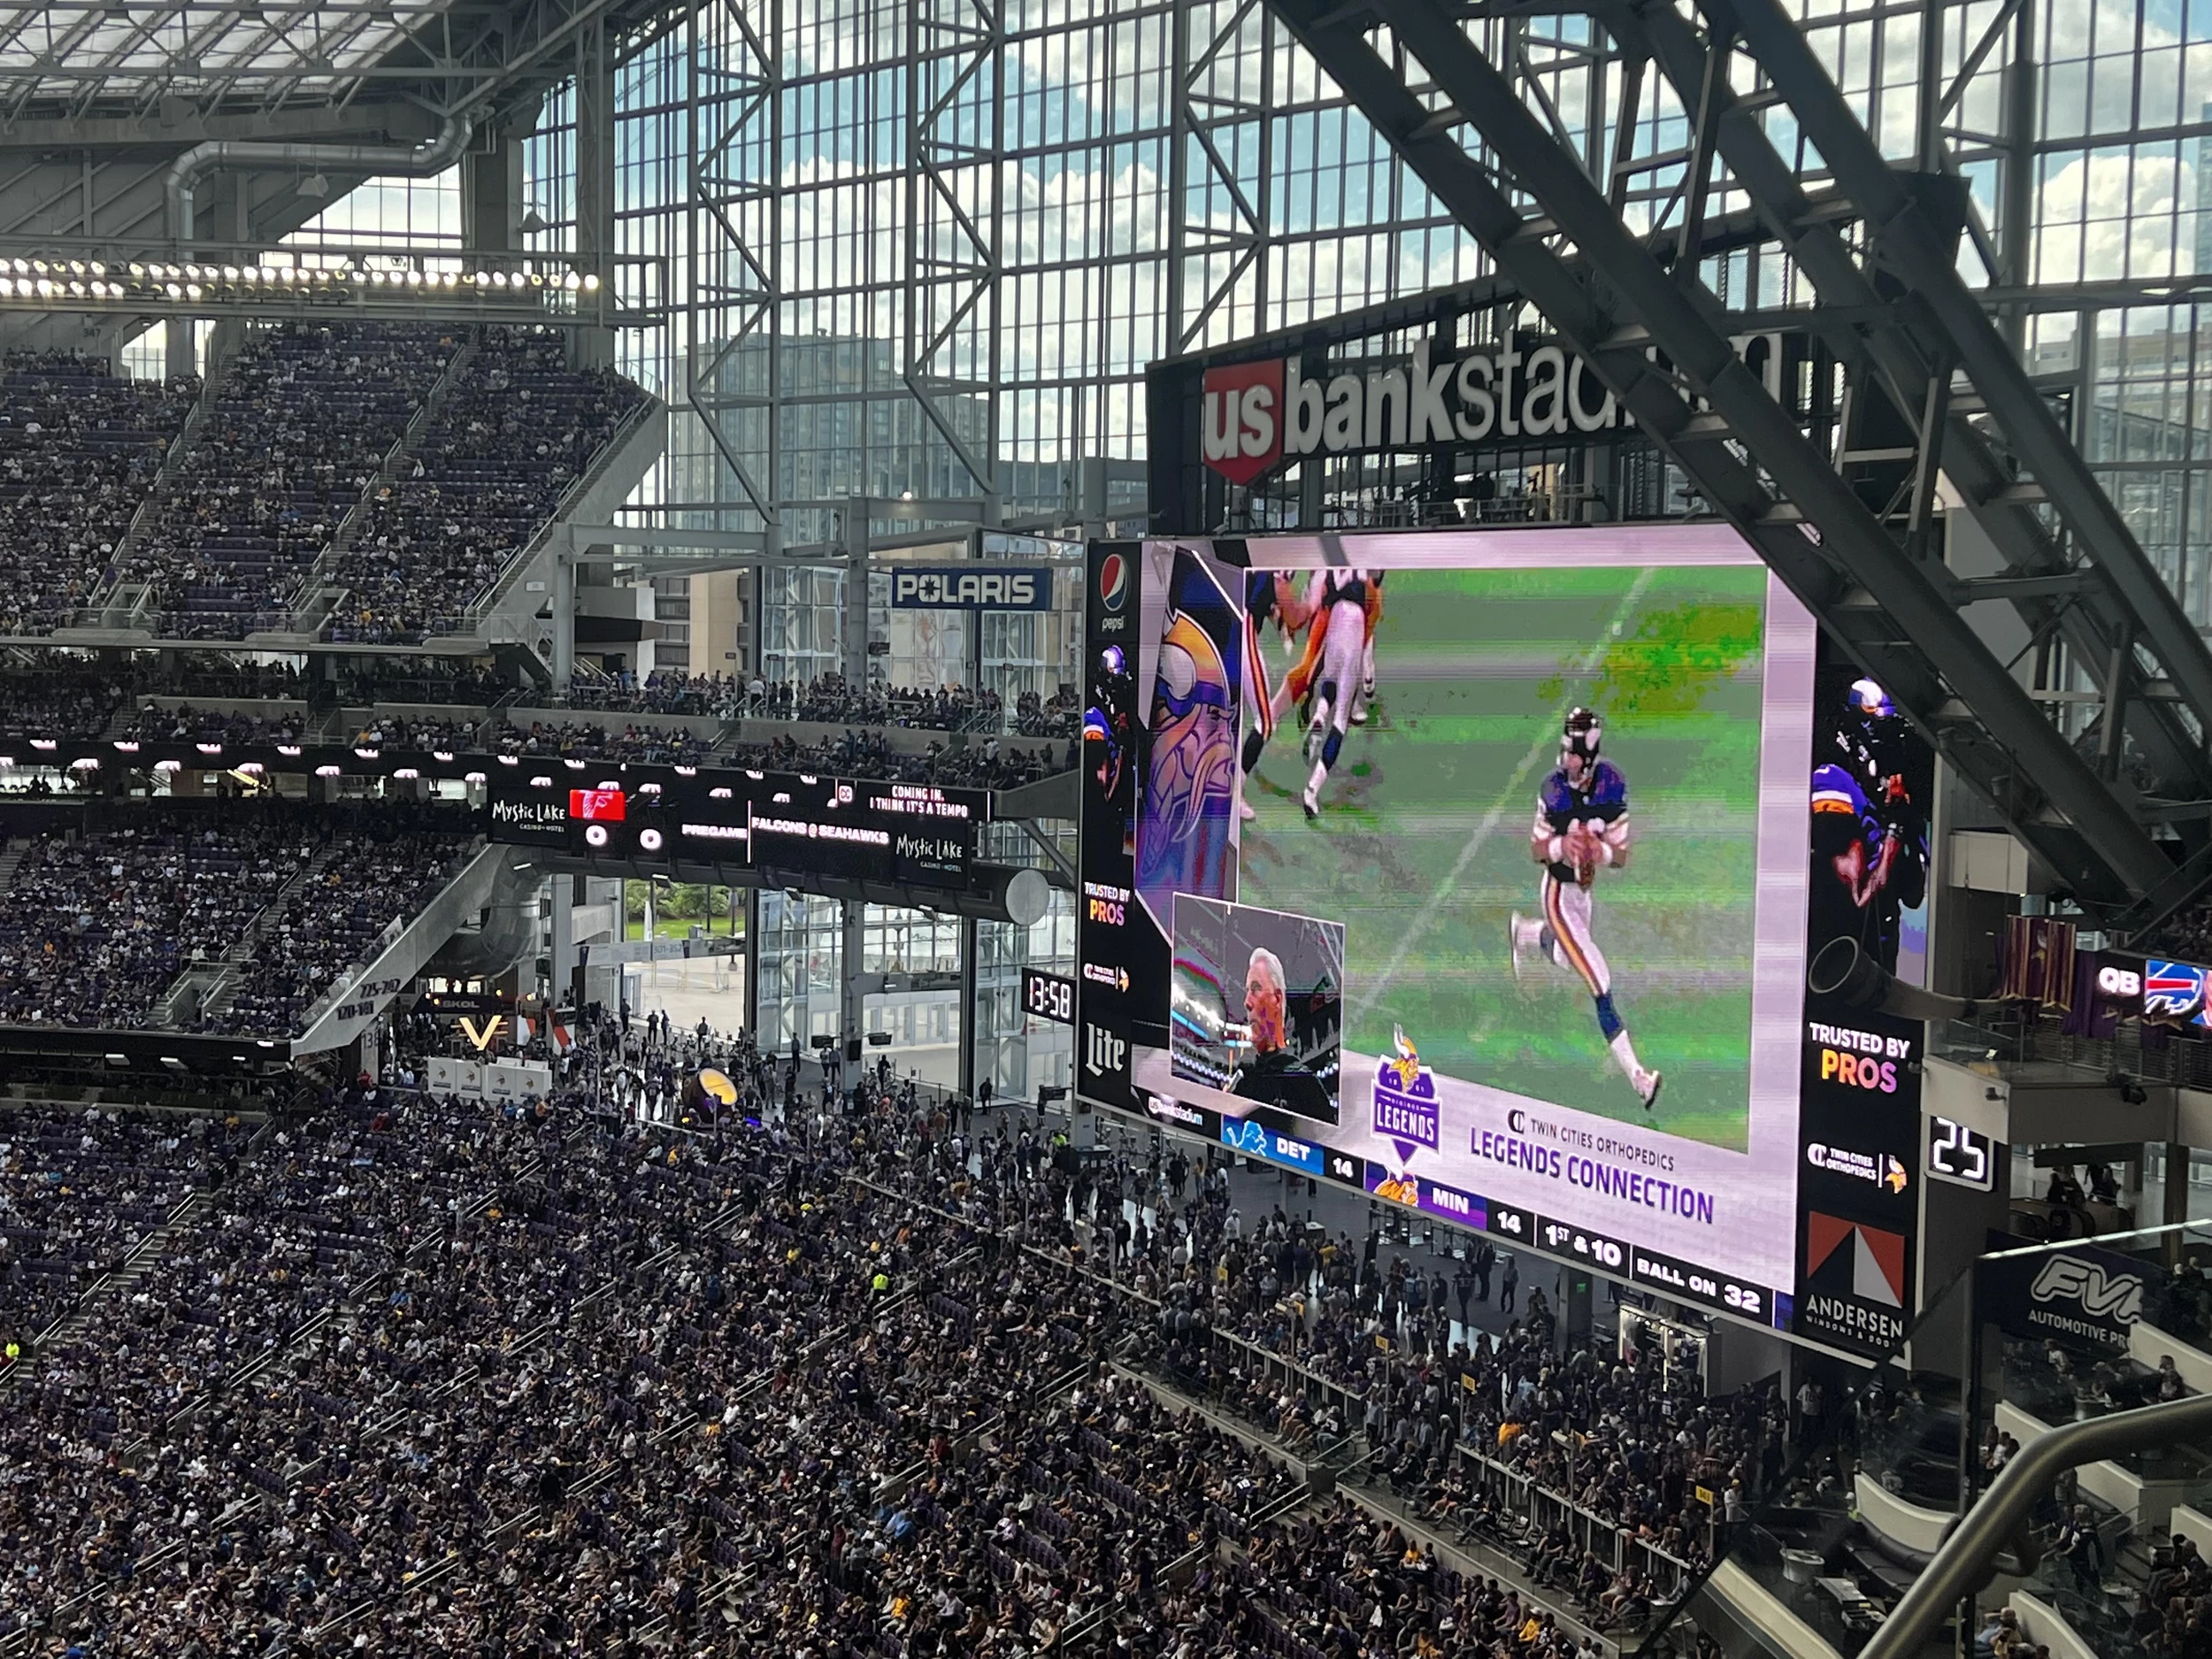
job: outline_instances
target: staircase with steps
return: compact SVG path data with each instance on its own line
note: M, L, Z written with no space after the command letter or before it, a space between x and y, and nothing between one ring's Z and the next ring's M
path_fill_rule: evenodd
M0 841L0 894L4 894L12 887L16 872L29 845L28 840L10 839Z
M373 504L383 491L395 486L426 430L449 400L481 346L480 330L472 330L465 336L408 425L337 527L329 542L294 596L294 631L305 634L316 633L325 625L348 590L335 583L334 571L368 521Z
M39 1333L26 1346L30 1354L81 1334L105 1302L127 1294L164 1255L172 1240L193 1225L196 1217L210 1202L205 1191L188 1194L169 1213L162 1225L148 1233L113 1271L87 1287L73 1308ZM4 1398L31 1369L27 1363L0 1368L0 1398Z
M221 957L191 964L178 976L156 1005L153 1024L165 1029L180 1029L185 1020L224 1010L232 1001L260 944L293 895L326 872L336 855L335 844L326 844L279 890L240 938Z
M179 462L193 449L219 403L242 335L218 357L213 345L200 393L189 414L164 454L161 464L114 555L112 564L119 568L135 553L150 533L161 499ZM150 583L120 582L98 595L79 613L77 627L95 632L152 631L157 617L157 597ZM57 641L68 642L74 630L61 629L53 635Z
M228 362L211 367L190 412L164 455L162 464L114 557L119 566L136 552L150 528L156 504L170 480L174 465L196 445L198 437L211 419L227 380Z

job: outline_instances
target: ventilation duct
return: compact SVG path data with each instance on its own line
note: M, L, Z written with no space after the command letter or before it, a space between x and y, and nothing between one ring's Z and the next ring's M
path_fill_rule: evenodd
M257 141L207 141L184 152L169 166L164 181L169 227L175 242L188 244L195 236L195 193L199 181L211 172L246 170L293 170L370 176L388 175L426 177L442 172L461 157L473 132L473 119L466 114L448 115L435 136L413 148Z

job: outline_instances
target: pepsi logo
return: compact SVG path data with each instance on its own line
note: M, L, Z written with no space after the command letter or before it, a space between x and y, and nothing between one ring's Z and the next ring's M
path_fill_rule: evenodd
M1108 552L1102 560L1099 568L1099 592L1102 603L1110 611L1119 611L1125 602L1130 577L1128 560L1119 552Z

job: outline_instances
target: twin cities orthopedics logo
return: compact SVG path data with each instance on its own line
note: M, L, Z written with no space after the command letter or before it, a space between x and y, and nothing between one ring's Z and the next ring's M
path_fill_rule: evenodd
M1404 365L1338 368L1308 375L1296 359L1275 358L1208 368L1202 377L1201 449L1204 465L1238 484L1248 483L1283 461L1309 455L1374 452L1451 443L1517 443L1597 434L1634 424L1580 357L1556 341L1525 338L1446 358L1430 341L1417 342ZM1739 336L1732 343L1778 400L1783 396L1786 336L1775 332Z

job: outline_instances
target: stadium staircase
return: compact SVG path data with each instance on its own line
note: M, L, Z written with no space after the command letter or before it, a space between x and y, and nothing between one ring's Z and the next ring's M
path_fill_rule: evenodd
M382 1294L389 1274L379 1271L342 1294L336 1305L311 1316L281 1340L210 1384L163 1421L163 1433L177 1428L211 1400L245 1386L300 1352L318 1336L342 1324L349 1325ZM207 1202L206 1194L196 1194L180 1203L165 1225L142 1243L124 1265L134 1271L127 1281L119 1271L94 1286L72 1315L50 1326L37 1340L44 1343L76 1334L111 1290L125 1291L161 1256L170 1237L188 1225ZM277 1504L322 1469L321 1460L295 1465L286 1477L258 1469L250 1472L248 1489L224 1507L211 1524L217 1529L253 1507ZM0 1659L14 1659L33 1652L44 1631L26 1627L0 1638ZM150 1571L195 1545L191 1538L180 1538L135 1560L133 1571ZM483 1193L453 1213L455 1225L476 1218L498 1201L502 1188ZM413 1245L403 1261L442 1248L447 1234L442 1230ZM102 1591L95 1588L56 1607L55 1621L90 1603ZM265 1146L277 1125L269 1118L248 1143L247 1156L254 1156ZM534 1159L515 1174L512 1185L529 1181L540 1176L543 1159ZM140 1435L112 1448L125 1458L142 1449L152 1436ZM394 1433L412 1417L410 1412L396 1412L378 1430ZM0 1375L0 1398L27 1367L19 1366ZM465 1384L457 1379L441 1390L442 1396Z
M170 480L173 465L193 449L219 402L227 377L228 363L225 363L203 380L201 392L186 420L165 452L162 462L114 557L118 565L127 562L142 543L151 526L155 503Z
M340 977L307 1011L291 1041L293 1057L339 1048L360 1033L465 926L476 925L517 848L480 841L462 856L443 885L412 915L396 920L371 955Z
M669 423L668 405L649 393L624 420L588 468L572 481L543 527L467 610L466 626L488 646L528 644L536 635L535 617L550 590L549 574L557 529L570 520L610 521L666 449Z
M126 1296L167 1249L170 1242L194 1225L195 1217L208 1205L207 1193L196 1190L174 1205L161 1225L147 1233L115 1268L85 1288L71 1309L35 1335L27 1346L27 1352L34 1356L42 1347L69 1340L82 1333L107 1302ZM24 1362L0 1372L0 1399L4 1399L28 1372L30 1365Z
M12 887L16 872L29 845L28 840L10 839L0 842L0 893L4 893Z
M157 502L161 499L178 464L192 451L226 391L228 373L246 337L241 328L218 327L209 342L207 365L198 398L170 444L111 562L119 567L136 551L151 530ZM120 581L99 595L79 613L77 626L56 630L52 637L57 643L115 642L109 637L119 633L150 633L158 619L157 596L150 583Z
M365 527L380 494L396 485L404 466L411 460L424 433L448 402L481 345L481 330L472 328L466 334L406 427L347 513L295 595L293 631L314 635L325 626L349 590L336 582L333 572Z
M157 1005L156 1023L166 1028L180 1028L180 1019L220 1013L228 1008L242 984L260 946L294 895L325 875L336 854L334 844L326 843L283 886L223 956L185 970Z

